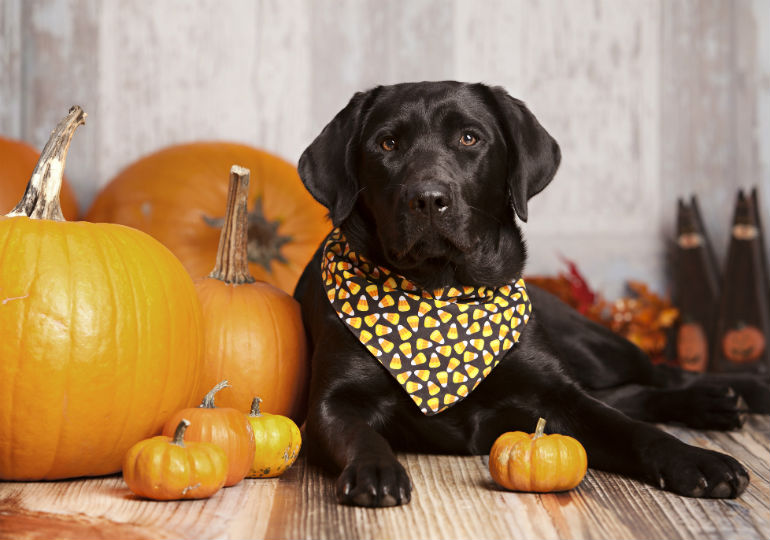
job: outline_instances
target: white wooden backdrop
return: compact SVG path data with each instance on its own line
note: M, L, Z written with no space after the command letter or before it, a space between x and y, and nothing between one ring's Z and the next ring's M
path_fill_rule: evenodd
M760 185L765 223L770 219L770 0L316 0L221 1L217 0L0 0L0 133L42 146L52 126L74 102L83 105L90 117L73 144L67 169L85 209L99 188L128 163L165 145L189 140L226 139L260 146L295 162L306 145L354 92L377 84L413 80L455 79L500 84L525 101L562 145L564 163L553 184L533 201L526 231L531 248L530 272L554 272L561 268L558 254L576 260L595 286L611 297L620 293L626 278L640 278L665 291L664 250L672 235L676 197L697 193L717 252L723 256L736 188Z

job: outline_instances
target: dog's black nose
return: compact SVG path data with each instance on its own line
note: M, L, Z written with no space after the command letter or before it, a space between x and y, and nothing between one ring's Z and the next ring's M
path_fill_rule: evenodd
M427 217L433 214L442 214L451 206L451 197L448 191L435 187L433 188L420 190L411 197L408 203L411 211L423 214Z

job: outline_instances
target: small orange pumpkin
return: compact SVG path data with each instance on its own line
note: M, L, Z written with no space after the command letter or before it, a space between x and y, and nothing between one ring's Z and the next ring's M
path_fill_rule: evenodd
M735 363L742 364L754 362L758 360L764 351L766 344L764 333L754 326L748 325L738 325L740 326L725 333L722 341L723 351L726 357L731 361Z
M496 483L510 490L534 492L547 492L568 490L577 486L583 479L587 470L587 457L584 447L574 438L557 434L543 435L546 420L540 417L534 434L528 434L520 431L504 433L494 443L489 456L489 470Z
M177 427L173 437L159 436L136 443L126 454L123 465L123 477L130 490L140 496L157 500L194 499L210 497L223 486L227 475L228 461L224 450L215 444L206 442L189 442L185 444L183 440L185 431L190 424L188 420L182 418Z
M284 416L265 413L260 413L260 397L255 397L252 402L250 413L247 418L255 435L256 449L252 466L247 477L252 478L267 478L279 476L284 472L296 461L301 445L301 435L298 427L292 420Z
M299 303L287 293L268 283L256 281L249 271L247 246L249 170L236 166L232 166L225 218L215 265L208 277L196 280L195 284L203 310L204 348L200 388L208 388L225 378L238 381L238 386L217 399L222 406L236 408L246 413L252 397L258 393L262 396L264 409L269 412L289 416L301 423L305 413L304 405L308 378L308 352Z
M226 453L228 460L228 472L224 486L232 486L240 482L249 471L253 460L255 449L254 435L248 422L242 412L232 408L215 408L214 397L216 393L229 385L227 381L222 381L207 393L199 407L184 409L172 416L163 427L163 435L172 436L181 420L185 418L190 420L190 426L187 430L185 440L197 442L211 442L221 447Z
M30 145L21 141L0 137L0 214L4 214L12 209L21 198L40 156L38 152ZM77 219L79 213L76 199L73 191L64 174L62 181L60 193L61 210L64 217L67 221Z

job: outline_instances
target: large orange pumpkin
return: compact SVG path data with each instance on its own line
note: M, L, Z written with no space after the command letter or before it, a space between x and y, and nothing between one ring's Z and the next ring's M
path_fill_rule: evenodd
M258 280L268 282L291 294L303 269L330 228L324 208L311 197L302 184L295 167L272 154L244 145L220 142L187 144L169 147L137 161L117 175L96 198L86 217L90 221L119 223L143 230L159 240L178 256L194 279L207 275L216 256L228 189L227 174L232 164L236 163L251 170L251 182L248 200L248 253L250 273Z
M24 193L25 189L39 158L39 153L30 145L21 141L0 137L0 215L7 213L18 203ZM62 182L60 194L61 209L65 219L70 220L77 219L79 213L76 199L74 193L65 176Z
M299 303L287 293L267 283L256 281L249 271L247 260L247 198L249 190L249 171L234 165L232 169L224 223L214 269L207 277L196 280L195 285L201 302L204 320L204 338L203 369L200 389L208 389L224 378L234 381L234 388L218 397L222 405L248 412L252 397L258 393L262 396L264 409L271 413L290 416L301 424L304 416L305 395L308 382L308 352Z
M119 225L63 221L58 196L67 149L75 128L84 122L85 112L74 106L69 115L60 123L43 152L23 199L7 217L0 217L0 341L0 479L50 479L107 474L119 471L124 454L134 443L157 433L173 413L193 402L200 369L201 337L201 310L191 278L169 250L145 233Z

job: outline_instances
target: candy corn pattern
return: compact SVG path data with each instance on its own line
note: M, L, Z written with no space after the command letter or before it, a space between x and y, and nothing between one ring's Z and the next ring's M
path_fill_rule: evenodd
M531 303L523 280L497 288L457 286L433 290L423 290L405 278L353 252L339 229L334 229L326 239L322 259L322 277L327 297L340 318L368 351L398 382L425 415L437 414L468 396L500 361L505 353L514 346L531 314Z

